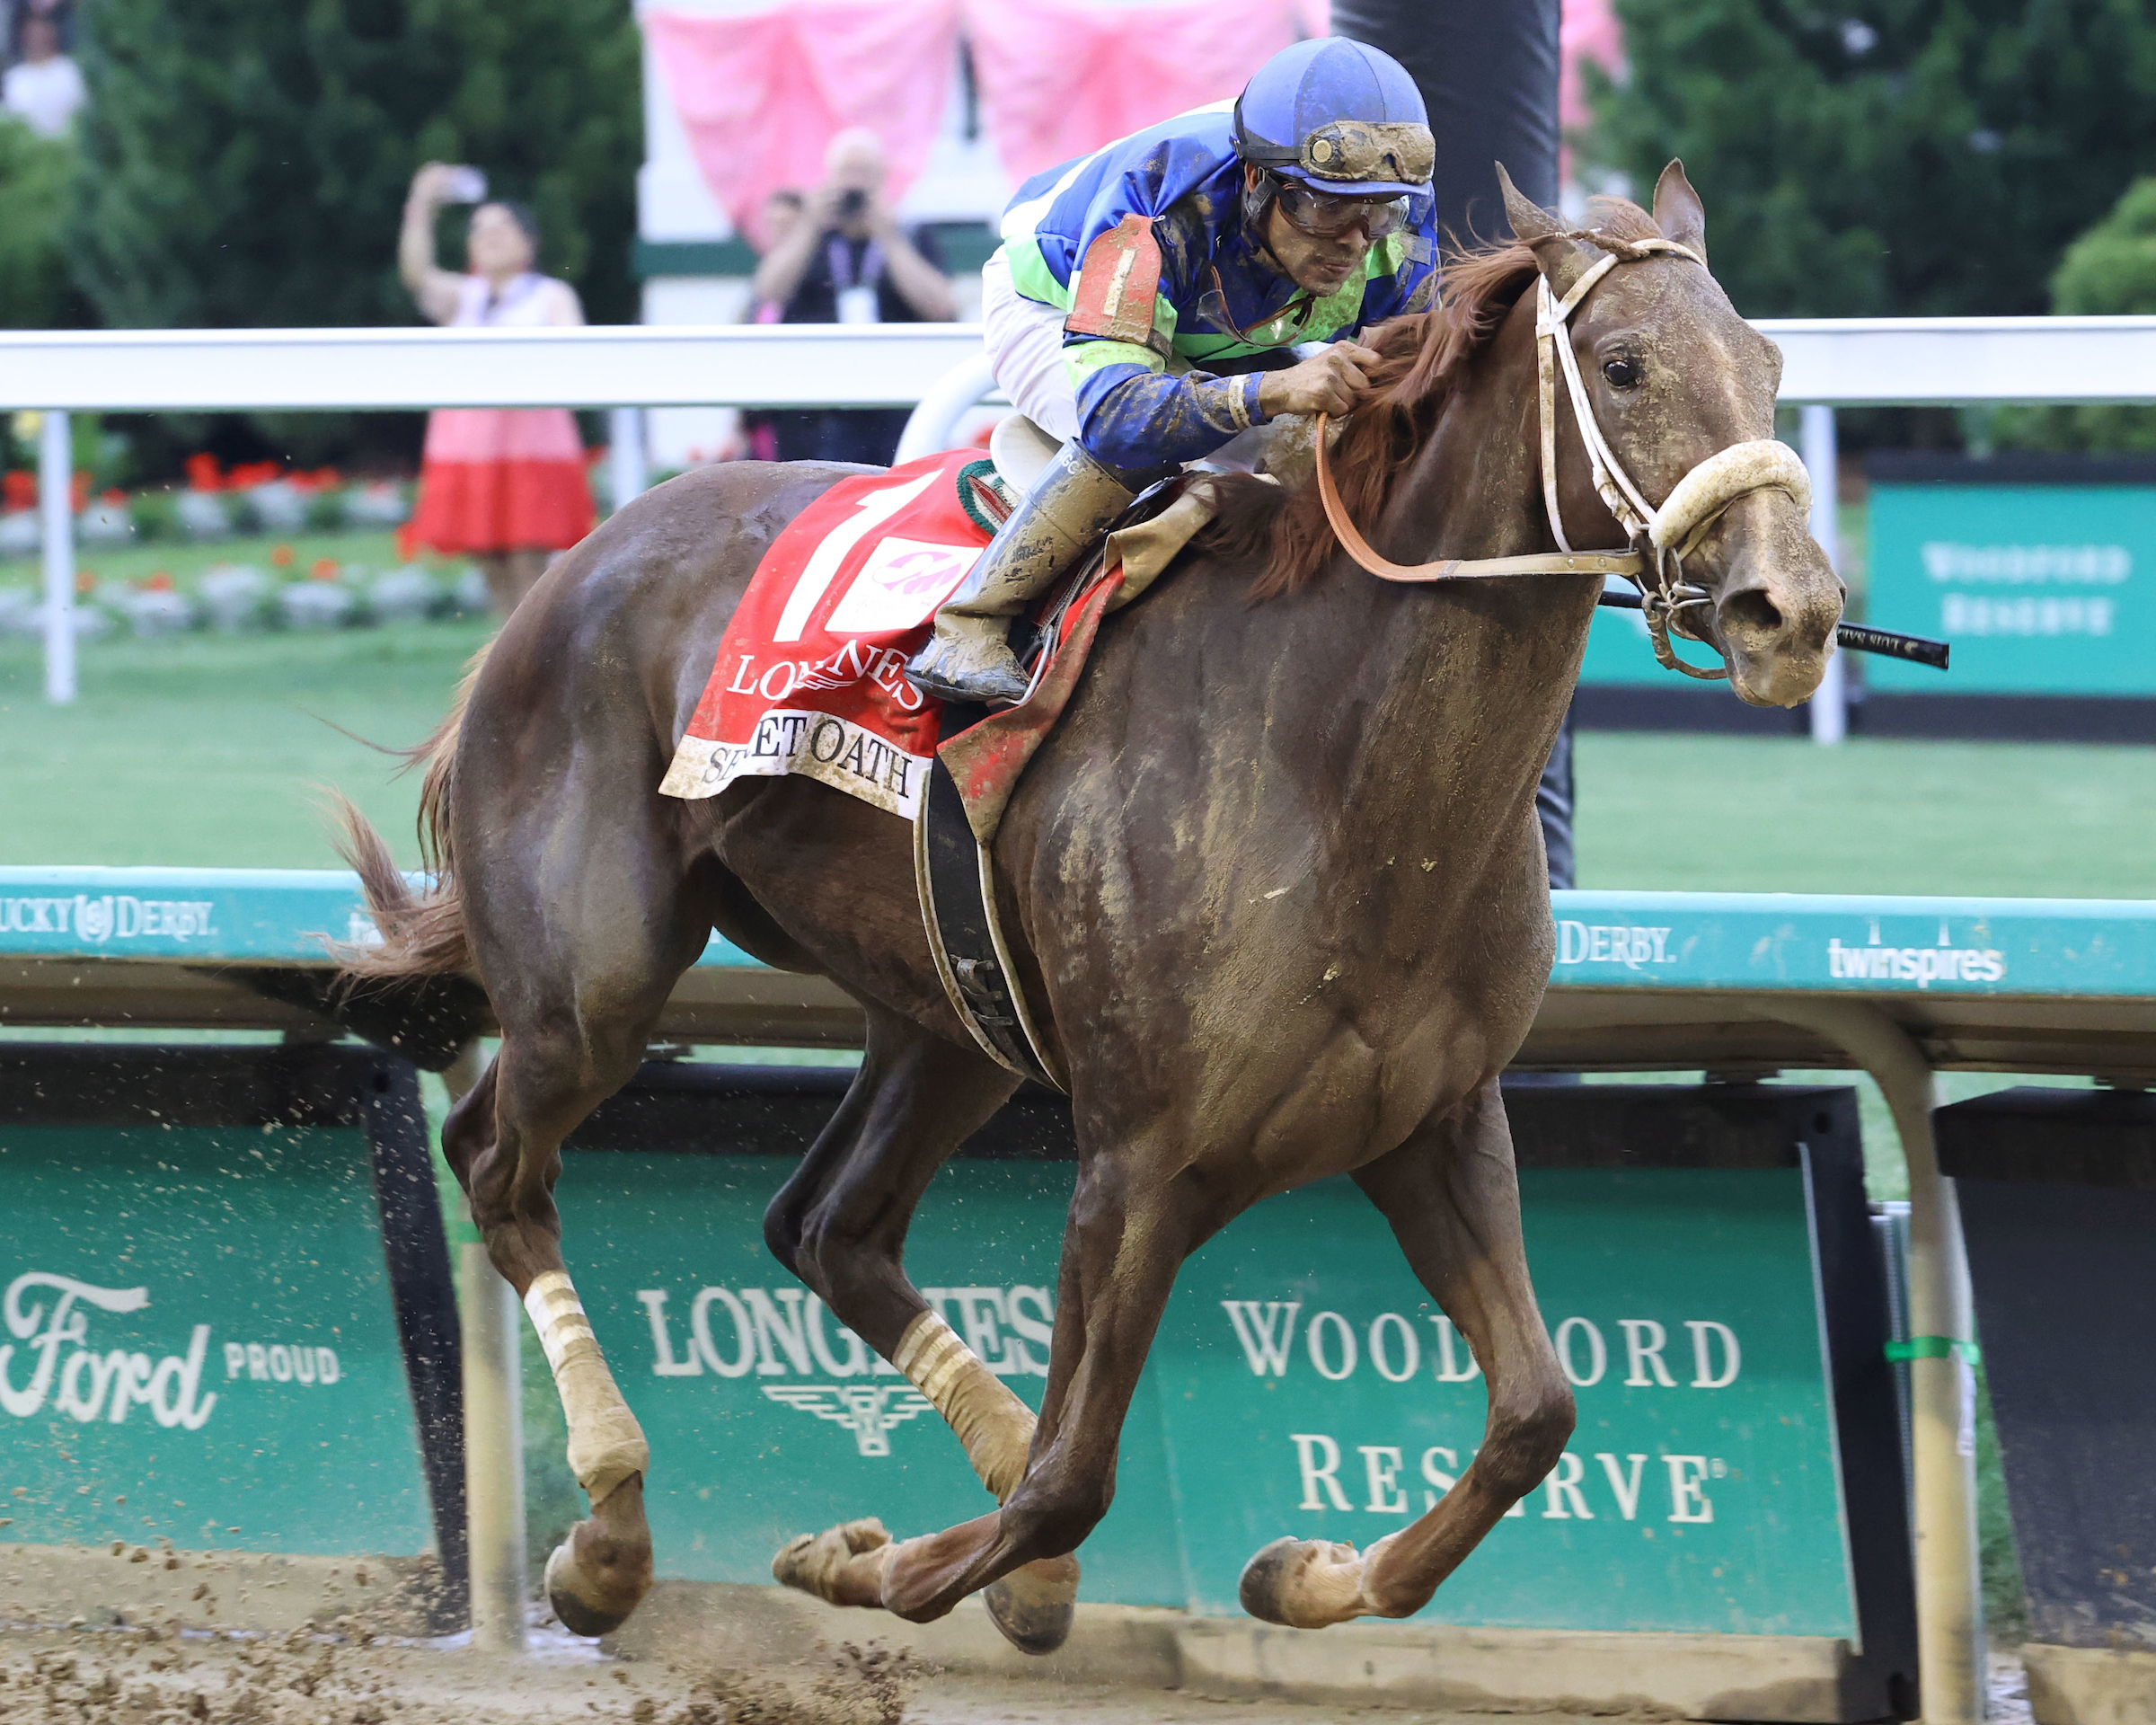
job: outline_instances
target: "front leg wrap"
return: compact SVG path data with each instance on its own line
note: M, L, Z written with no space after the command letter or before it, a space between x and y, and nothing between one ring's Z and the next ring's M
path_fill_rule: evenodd
M525 1305L552 1370L568 1424L567 1460L594 1507L627 1479L648 1473L649 1454L646 1439L614 1382L569 1275L553 1270L536 1277L525 1295Z
M1000 1503L1007 1499L1024 1474L1036 1421L1033 1414L933 1310L923 1312L907 1327L892 1356L892 1364L937 1408L959 1440L977 1476Z

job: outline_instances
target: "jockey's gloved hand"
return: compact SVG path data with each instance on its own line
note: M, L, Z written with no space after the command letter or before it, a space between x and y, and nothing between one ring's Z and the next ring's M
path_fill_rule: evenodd
M1368 384L1367 368L1376 366L1381 357L1372 349L1350 341L1330 344L1318 355L1285 370L1265 374L1259 388L1259 406L1266 416L1324 413L1335 416L1347 414Z

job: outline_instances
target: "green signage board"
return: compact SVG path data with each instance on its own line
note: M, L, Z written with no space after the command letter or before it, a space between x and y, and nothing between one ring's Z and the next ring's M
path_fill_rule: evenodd
M1705 1166L1621 1154L1612 1165L1522 1166L1525 1229L1542 1310L1577 1391L1580 1424L1562 1463L1437 1595L1426 1617L1466 1625L1743 1632L1861 1639L1836 1390L1808 1165L1798 1154ZM1184 1268L1125 1432L1114 1508L1083 1550L1085 1598L1233 1615L1241 1565L1282 1533L1366 1543L1404 1526L1453 1483L1480 1443L1486 1398L1467 1349L1409 1274L1386 1226L1350 1182L1334 1180L1258 1207ZM762 1582L773 1551L791 1535L873 1513L902 1538L974 1517L989 1504L938 1416L771 1260L761 1240L761 1212L795 1164L790 1157L614 1149L570 1154L559 1189L570 1268L655 1455L648 1491L662 1575ZM1029 1402L1038 1402L1071 1163L959 1158L937 1175L908 1240L908 1269L955 1329ZM1843 1234L1865 1234L1852 1110L1842 1100L1830 1111L1842 1143ZM1866 1438L1869 1456L1897 1450L1889 1400Z
M0 1266L0 1480L7 1486L5 1540L43 1544L155 1543L255 1552L408 1555L436 1548L436 1524L397 1305L400 1294L381 1219L386 1147L363 1082L391 1076L391 1063L358 1050L308 1050L313 1071L261 1050L16 1048L0 1075L0 1213L8 1217L8 1257ZM416 1112L417 1093L404 1067L401 1092ZM419 1172L428 1170L423 1127L416 1139Z
M1960 694L1999 694L2107 696L2156 695L2156 487L2109 484L1873 483L1869 495L1869 623L1948 641L1954 651L1949 677L1895 659L1867 659L1865 680L1882 691Z
M599 1338L653 1447L646 1496L663 1577L768 1583L770 1558L788 1538L855 1517L879 1514L900 1537L969 1519L993 1507L934 1409L776 1264L761 1236L764 1208L797 1164L793 1156L602 1153L568 1155L557 1190L570 1267ZM947 1167L915 1219L906 1250L909 1270L956 1328L1030 1406L1040 1402L1071 1163L962 1161ZM1184 1597L1160 1441L1149 1431L1126 1446L1118 1500L1107 1526L1085 1551L1089 1598L1180 1606Z
M1553 993L1620 986L1661 991L1796 990L1876 994L1938 993L2135 998L2156 996L2156 904L2142 901L1593 890L1554 892L1557 944L1550 981ZM322 960L321 931L341 928L367 933L355 875L333 871L0 869L0 955L34 960L97 957L221 966L265 958L296 978ZM699 964L753 968L755 961L714 936ZM93 925L107 928L107 946L84 933L84 908L93 905ZM822 1113L804 1128L803 1149L824 1121Z
M1595 612L1579 677L1581 685L1661 686L1682 681L1676 673L1666 670L1657 662L1642 613L1606 606ZM1704 668L1718 662L1710 649L1679 641L1675 650Z
M1525 1169L1521 1176L1527 1242L1539 1297L1577 1400L1579 1423L1559 1469L1506 1519L1427 1611L1443 1621L1472 1625L1857 1636L1835 1474L1834 1430L1798 1171ZM1409 1275L1383 1225L1348 1181L1259 1210L1199 1253L1187 1269L1154 1366L1196 1610L1233 1613L1241 1564L1281 1531L1369 1544L1435 1504L1480 1443L1487 1397L1470 1355Z

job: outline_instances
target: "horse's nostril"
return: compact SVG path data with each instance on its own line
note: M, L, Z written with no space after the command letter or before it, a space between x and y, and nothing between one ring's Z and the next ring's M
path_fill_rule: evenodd
M1719 620L1726 632L1734 627L1745 632L1770 635L1777 633L1782 629L1784 621L1781 611L1765 592L1753 588L1732 595L1719 606Z

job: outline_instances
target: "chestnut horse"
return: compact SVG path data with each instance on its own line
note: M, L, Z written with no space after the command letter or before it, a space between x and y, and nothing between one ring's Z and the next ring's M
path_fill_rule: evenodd
M501 1027L500 1054L448 1119L443 1143L491 1254L538 1326L570 1417L570 1457L592 1506L546 1567L552 1604L570 1629L598 1633L628 1615L652 1575L641 1485L650 1457L568 1280L552 1192L564 1137L636 1070L668 993L715 930L770 966L830 978L865 1010L866 1056L837 1112L769 1208L764 1234L776 1257L942 1411L999 1506L971 1522L895 1543L869 1519L788 1545L774 1572L828 1600L932 1621L978 1589L1013 1642L1045 1651L1068 1631L1081 1544L1110 1504L1120 1428L1180 1265L1198 1245L1259 1200L1348 1172L1387 1219L1416 1276L1471 1344L1488 1382L1487 1436L1460 1481L1425 1516L1366 1549L1283 1537L1252 1559L1241 1592L1253 1614L1299 1627L1413 1613L1561 1454L1575 1411L1528 1279L1499 1076L1532 1024L1552 960L1552 922L1533 791L1572 691L1602 577L1548 574L1410 586L1376 580L1341 553L1314 493L1242 482L1177 573L1104 625L1076 696L1019 784L993 846L1002 914L1043 1032L1069 1082L1079 1158L1063 1246L1048 1378L1038 1422L924 1304L901 1259L909 1218L937 1169L1017 1088L953 1015L924 936L906 823L804 777L745 779L708 802L657 793L746 585L776 533L848 469L741 463L688 473L635 501L562 558L507 623L431 747L424 818L438 881L415 897L356 814L349 838L384 941L351 962L359 976L475 973ZM1739 317L1706 268L1701 202L1674 163L1646 211L1610 201L1595 240L1514 195L1515 246L1454 262L1444 309L1376 332L1384 362L1332 452L1347 510L1384 557L1496 557L1551 551L1538 453L1537 272L1558 299L1608 253L1621 256L1563 327L1610 452L1648 499L1736 443L1772 438L1780 355ZM1787 491L1753 490L1688 543L1686 575L1704 596L1680 627L1722 654L1736 694L1754 704L1793 705L1819 682L1842 591ZM1572 545L1621 545L1559 388L1554 500Z

